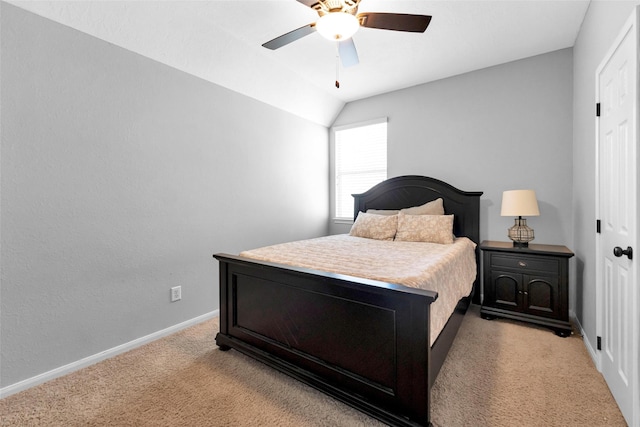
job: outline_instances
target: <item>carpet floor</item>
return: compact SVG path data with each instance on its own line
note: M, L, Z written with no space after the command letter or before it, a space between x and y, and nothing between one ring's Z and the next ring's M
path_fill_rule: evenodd
M0 426L377 426L381 423L313 389L235 351L222 352L215 346L214 337L218 329L218 319L213 319L112 358L0 400ZM576 335L563 339L548 330L506 320L485 321L479 317L479 307L473 305L465 317L458 335L432 390L432 421L436 427L477 426L626 426L625 422L602 377L597 371L580 337Z

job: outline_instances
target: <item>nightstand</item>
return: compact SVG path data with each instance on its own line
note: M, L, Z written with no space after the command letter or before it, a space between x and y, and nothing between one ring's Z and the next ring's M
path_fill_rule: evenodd
M481 309L481 318L492 319L498 317L524 321L553 329L558 336L566 337L572 334L568 316L568 260L574 255L566 246L531 244L527 247L514 247L512 242L484 241L479 245L483 255L483 275L484 297Z

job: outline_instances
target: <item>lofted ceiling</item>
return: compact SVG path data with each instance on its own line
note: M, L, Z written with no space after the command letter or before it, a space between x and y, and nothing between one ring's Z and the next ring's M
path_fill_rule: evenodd
M432 20L425 33L407 33L361 27L353 37L361 63L349 68L337 67L336 45L314 33L276 50L263 49L262 43L317 20L316 12L295 0L169 1L165 0L39 1L6 0L14 5L168 65L323 125L329 126L347 102L573 46L590 0L505 0L497 1L475 0L418 1L412 0L362 0L358 12L387 12L432 15ZM340 89L335 88L336 72L339 73Z

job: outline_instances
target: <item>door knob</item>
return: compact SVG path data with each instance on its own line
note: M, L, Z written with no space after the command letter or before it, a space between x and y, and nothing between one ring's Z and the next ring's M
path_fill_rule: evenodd
M631 247L627 247L627 248L628 249L624 250L620 247L614 247L613 252L616 257L620 257L624 255L625 255L631 260L633 255L633 251Z

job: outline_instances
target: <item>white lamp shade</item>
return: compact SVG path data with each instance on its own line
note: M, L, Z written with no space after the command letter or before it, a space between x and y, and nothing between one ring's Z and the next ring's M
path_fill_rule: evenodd
M331 12L319 18L316 24L316 30L324 37L330 40L337 41L345 40L351 37L358 30L360 25L358 19L352 14L341 12Z
M539 216L540 214L535 192L534 190L511 190L503 192L501 211L501 216L511 216L515 217L524 216Z

